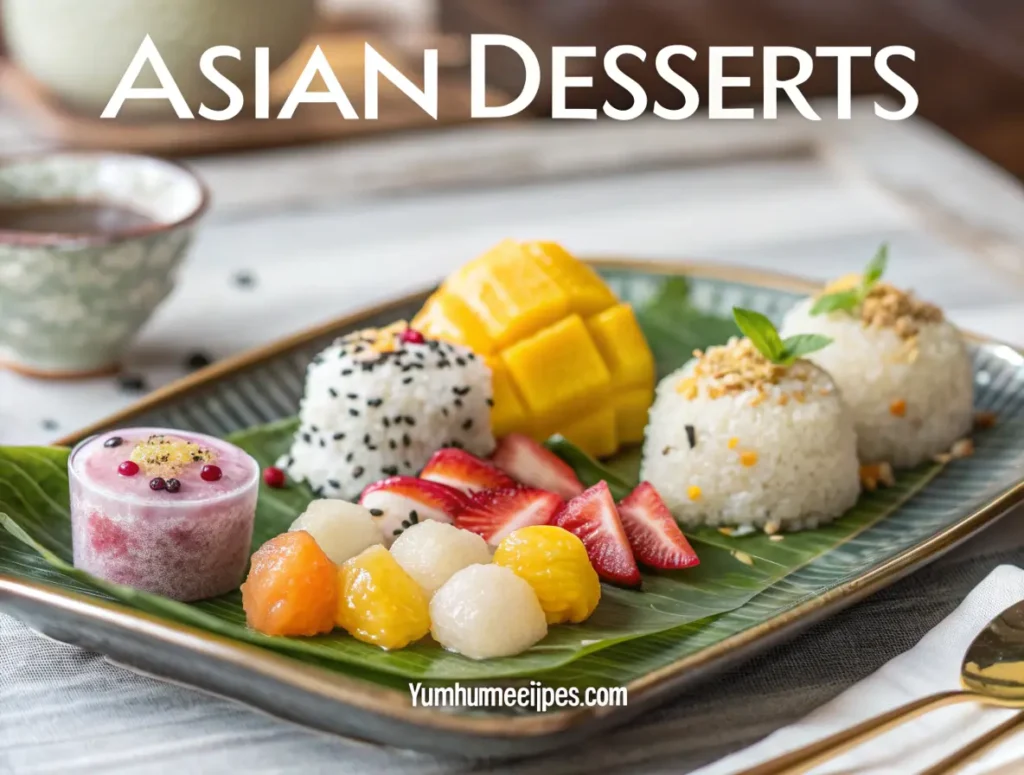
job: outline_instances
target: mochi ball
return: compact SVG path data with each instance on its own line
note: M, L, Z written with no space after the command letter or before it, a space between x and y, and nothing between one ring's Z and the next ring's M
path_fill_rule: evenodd
M471 565L489 563L491 558L489 547L484 539L475 533L435 520L426 520L410 527L401 534L391 547L390 551L399 564L430 596L457 572Z
M331 499L313 500L304 512L290 526L289 531L303 530L310 533L319 546L334 563L339 565L373 545L384 543L382 533L368 509L350 502Z
M508 568L491 564L476 564L458 571L437 590L430 603L431 635L446 649L473 659L484 659L517 655L547 636L547 624L545 614L531 586Z

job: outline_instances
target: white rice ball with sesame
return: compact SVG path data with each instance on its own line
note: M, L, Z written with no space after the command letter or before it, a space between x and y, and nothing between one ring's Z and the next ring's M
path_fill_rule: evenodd
M476 564L458 571L434 594L430 604L431 633L434 639L446 649L473 659L486 659L516 655L528 649L547 635L546 617L532 586L506 567L490 564Z
M491 553L487 542L478 534L435 520L426 520L407 529L395 540L390 550L396 561L430 596L458 571L473 564L488 564L491 560Z
M676 518L687 525L759 526L770 532L811 528L842 515L856 503L861 488L853 422L828 374L805 360L776 370L775 381L753 386L726 386L730 379L697 372L697 358L659 382L646 431L641 476L656 488ZM739 346L735 339L727 347Z
M910 468L951 449L955 442L970 433L973 420L973 369L969 354L958 330L946 320L915 322L916 333L911 337L901 336L893 326L868 326L854 313L839 311L812 316L813 298L799 302L785 317L782 331L783 337L799 333L817 333L832 337L834 344L807 357L831 374L851 410L857 432L859 457L866 463L887 462L898 468Z
M406 336L404 323L384 329L361 331L338 340L315 357L308 368L299 416L300 425L289 451L278 463L292 479L308 482L318 496L355 500L367 485L394 475L416 475L435 451L442 447L458 447L480 457L491 454L495 445L490 423L492 392L490 371L483 361L467 348L445 342Z

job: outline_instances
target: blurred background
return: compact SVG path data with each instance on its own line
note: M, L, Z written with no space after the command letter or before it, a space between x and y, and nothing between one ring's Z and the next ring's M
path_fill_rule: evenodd
M75 0L0 0L7 26L1 85L6 102L31 120L35 131L67 146L113 148L171 154L197 154L234 148L325 141L358 134L432 127L433 123L402 95L385 88L380 122L339 122L334 107L304 106L294 121L253 123L243 116L225 126L202 122L186 126L157 122L158 115L126 117L115 124L94 122L100 94L108 94L136 48L138 30L151 31L183 88L197 76L197 53L215 41L270 46L277 61L288 58L304 34L309 36L295 59L277 72L271 94L280 102L308 54L309 40L322 44L354 104L361 105L362 40L369 39L410 74L417 70L425 46L438 46L442 65L441 124L459 123L469 116L465 40L470 33L502 32L525 39L539 53L555 45L597 45L598 51L627 42L651 51L681 41L700 50L712 45L791 45L812 49L817 45L907 45L917 50L917 63L903 62L899 68L921 94L920 114L1021 178L1024 171L1024 4L1018 0L571 0L223 0L103 0L84 4ZM593 60L594 90L570 90L571 106L590 106L627 99L603 74L598 58ZM495 92L517 90L522 74L517 60L496 59L488 74ZM753 87L728 92L733 103L755 103L759 100L760 59L732 62L733 73L751 75ZM642 64L630 74L643 83L651 97L670 105L679 96ZM857 94L885 91L868 59L854 66L854 87ZM813 96L834 93L835 71L821 63L805 90ZM700 60L684 72L699 89L707 80ZM537 101L538 114L551 102L543 89ZM172 64L179 54L192 70ZM237 70L244 82L245 62Z

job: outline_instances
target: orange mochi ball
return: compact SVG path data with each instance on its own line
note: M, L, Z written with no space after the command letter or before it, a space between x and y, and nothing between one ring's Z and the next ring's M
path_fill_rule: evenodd
M249 574L241 589L244 608L248 625L259 632L269 635L308 636L329 632L333 629L338 595L336 567L307 531L295 531L282 534L264 543L252 557Z

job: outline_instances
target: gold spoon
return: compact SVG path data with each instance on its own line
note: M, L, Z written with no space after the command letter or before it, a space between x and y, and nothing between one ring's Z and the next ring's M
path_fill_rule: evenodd
M909 720L935 709L958 703L970 701L1005 707L1024 707L1024 600L1007 609L988 624L969 646L961 666L961 690L944 692L917 700L867 720L855 726L744 771L736 775L799 775L836 756L884 733ZM1017 728L1022 717L1015 717L1015 723L1006 722L990 732L982 739L940 763L928 772L948 772L990 747L996 740Z

